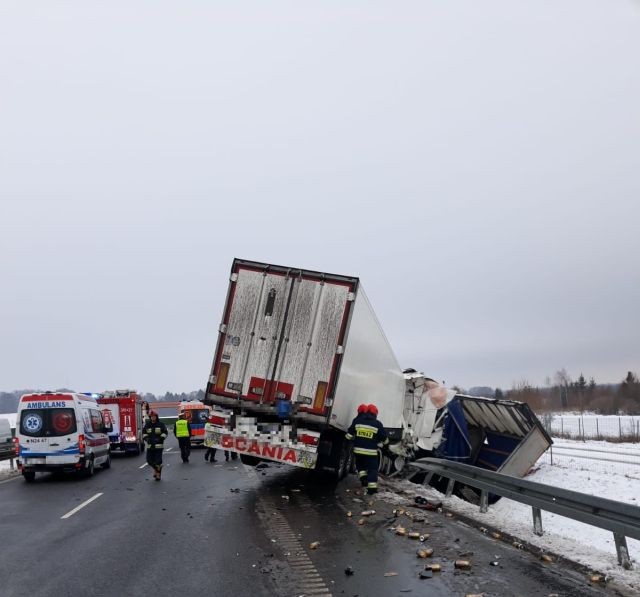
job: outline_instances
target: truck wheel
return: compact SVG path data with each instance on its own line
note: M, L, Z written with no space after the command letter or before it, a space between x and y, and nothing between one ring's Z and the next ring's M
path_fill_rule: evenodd
M336 476L338 481L345 478L349 471L351 463L352 455L351 447L348 441L343 441L341 449L339 455L338 462L336 468Z
M35 472L33 471L23 471L23 474L22 472L24 478L27 483L33 483L35 480Z
M260 461L260 459L254 456L244 455L246 454L240 454L240 459L242 463L247 465L250 466L256 466Z

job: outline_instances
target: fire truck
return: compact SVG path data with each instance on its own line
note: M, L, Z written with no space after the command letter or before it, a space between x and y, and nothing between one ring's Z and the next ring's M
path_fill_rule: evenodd
M145 445L142 436L142 431L144 418L143 413L143 400L135 390L124 389L120 390L105 391L97 398L108 432L112 452L117 451L129 454L139 454L144 451Z

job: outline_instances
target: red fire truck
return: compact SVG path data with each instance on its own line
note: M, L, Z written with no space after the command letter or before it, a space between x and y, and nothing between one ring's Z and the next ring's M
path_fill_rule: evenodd
M143 419L143 400L135 390L123 389L125 390L106 391L97 398L109 436L111 452L120 451L126 453L139 454L144 451L145 446L142 437Z

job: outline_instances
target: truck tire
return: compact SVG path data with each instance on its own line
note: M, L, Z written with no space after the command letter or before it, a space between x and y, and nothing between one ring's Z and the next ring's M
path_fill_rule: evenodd
M336 466L336 478L338 481L344 479L349 472L353 455L350 442L343 439Z
M35 477L36 473L33 471L23 471L23 475L25 482L29 483L33 483L35 481Z
M255 466L259 463L261 459L257 457L244 454L240 454L240 459L243 464L250 466Z

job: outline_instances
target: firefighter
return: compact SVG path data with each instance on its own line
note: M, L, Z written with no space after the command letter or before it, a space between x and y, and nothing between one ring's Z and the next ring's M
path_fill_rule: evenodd
M174 434L178 440L183 463L188 463L190 454L190 445L191 427L185 416L184 412L179 414L179 415L174 428Z
M346 439L354 442L353 452L355 456L358 475L362 486L367 488L367 494L371 495L377 493L377 478L380 459L378 450L387 446L388 440L387 434L381 422L377 420L378 410L376 406L372 404L367 405L361 404L358 408L358 413L347 431Z
M148 465L154 470L154 477L157 482L161 479L162 461L164 442L168 434L166 426L159 420L157 412L153 410L149 412L149 419L145 424L143 431L143 438L147 443L148 447L146 456Z

